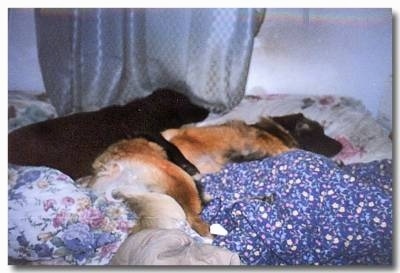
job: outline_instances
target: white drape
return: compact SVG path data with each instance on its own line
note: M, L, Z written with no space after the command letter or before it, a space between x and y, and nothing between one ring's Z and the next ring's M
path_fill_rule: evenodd
M264 10L256 9L36 9L35 15L38 40L39 58L46 90L60 115L76 112L92 110L108 105L125 103L134 98L148 95L155 89L161 87L171 87L183 91L196 102L215 112L223 112L229 110L239 102L244 94L248 70L253 44L253 39L262 22Z

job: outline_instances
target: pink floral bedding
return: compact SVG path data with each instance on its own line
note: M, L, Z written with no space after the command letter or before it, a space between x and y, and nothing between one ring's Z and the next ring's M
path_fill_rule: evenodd
M389 136L389 132L385 131L365 108L362 103L349 97L328 96L292 95L282 94L277 95L268 95L263 97L257 96L246 96L239 105L228 113L222 116L212 114L204 121L197 124L200 126L210 124L216 124L232 119L240 119L249 122L256 122L260 116L277 116L301 112L307 117L317 121L324 126L326 134L334 138L342 143L344 148L335 158L341 160L346 164L392 158L392 142Z

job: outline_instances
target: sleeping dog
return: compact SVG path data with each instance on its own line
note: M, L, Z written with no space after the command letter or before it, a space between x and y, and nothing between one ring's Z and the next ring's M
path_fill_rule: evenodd
M325 135L323 128L319 123L306 118L302 113L297 114L267 118L263 118L255 124L249 125L241 121L231 121L223 124L200 127L183 127L179 129L169 129L161 133L163 137L177 146L186 158L197 167L201 174L219 171L225 165L229 162L237 162L261 159L270 156L274 156L292 149L298 148L314 152L328 156L334 156L342 149L342 145L337 141Z
M155 143L142 138L123 140L112 145L95 160L92 166L94 171L93 176L88 184L97 194L105 195L109 198L123 197L133 209L138 208L140 213L140 219L151 219L155 214L161 222L142 223L138 228L146 228L146 225L170 225L170 219L165 215L173 212L162 211L162 207L172 209L177 218L182 217L178 207L164 196L158 200L156 195L148 195L143 198L143 194L154 192L169 195L180 205L184 212L190 225L202 236L209 236L209 225L201 220L199 215L202 208L202 201L208 201L208 196L200 192L201 188L189 175L178 166L170 162L163 148ZM163 136L177 146L181 151L197 168L202 173L215 172L227 163L251 160L272 156L300 147L331 156L341 149L341 144L326 136L319 124L306 118L301 114L280 117L264 118L256 124L248 125L240 121L233 121L220 125L201 127L189 127L178 129L170 129L163 132ZM314 135L314 141L309 137Z
M87 184L96 194L105 196L109 199L114 199L122 196L132 208L140 208L140 218L144 219L158 215L161 222L168 226L170 225L167 215L177 215L178 220L183 216L179 211L181 206L183 210L188 222L194 230L203 236L209 236L209 225L200 218L200 214L202 207L199 193L192 177L182 169L167 159L167 155L162 147L155 143L142 138L136 138L128 140L122 140L108 147L93 163L93 176L87 180ZM151 192L165 194L173 198L180 206L174 205L174 202L165 197L158 199L151 195L146 198L137 197ZM139 229L148 225L161 224L154 220L153 222L144 223Z
M25 126L9 133L8 138L8 162L20 165L41 166L48 166L59 170L75 179L91 174L91 165L95 158L109 146L119 140L133 137L144 136L150 140L158 143L163 146L169 158L183 168L192 175L197 171L193 165L183 157L179 150L163 138L159 132L168 128L175 128L184 124L203 120L208 114L207 110L191 103L189 99L183 95L170 89L158 89L147 97L137 99L123 106L111 106L95 111L78 113Z

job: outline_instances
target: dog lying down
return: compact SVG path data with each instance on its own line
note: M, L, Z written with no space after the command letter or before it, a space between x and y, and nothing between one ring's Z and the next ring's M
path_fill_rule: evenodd
M87 181L87 185L98 195L104 195L109 199L114 199L119 197L123 197L131 207L139 209L141 219L139 229L150 226L158 222L147 221L159 213L159 221L167 221L166 226L172 224L165 215L175 215L175 218L181 219L184 216L180 210L183 210L185 217L192 228L202 236L209 237L210 235L209 225L202 220L199 215L202 209L200 196L193 178L181 168L169 161L167 155L162 147L155 143L142 138L127 140L122 140L112 145L96 159L93 165L94 175ZM144 195L151 192L156 193L167 195L167 196L158 195L158 200L155 195ZM180 206L172 204L169 196L173 198ZM140 198L139 194L145 194Z
M190 126L177 129L169 129L162 132L163 137L178 147L179 149L188 160L197 167L201 174L216 172L229 162L238 162L261 159L270 156L274 156L292 149L298 148L321 154L330 157L336 155L342 148L341 143L325 135L323 128L320 124L305 117L301 113L290 115L267 118L263 118L255 124L249 125L241 121L234 120L223 124L199 127Z
M190 173L196 172L195 168L184 158L176 147L167 142L159 133L165 129L179 127L187 123L200 121L207 117L209 111L193 103L184 95L174 90L166 88L156 90L147 97L138 98L124 105L114 105L90 112L81 112L33 124L17 129L8 134L8 162L20 165L35 166L47 166L61 171L74 179L80 178L91 174L91 165L97 156L109 146L120 140L144 135L152 141L160 144L166 151L170 159Z
M97 194L104 194L110 198L121 198L127 201L133 210L138 213L140 219L134 232L146 228L163 227L167 228L176 224L176 220L186 218L193 229L203 236L210 236L209 225L199 217L202 207L198 189L193 178L176 165L169 161L163 148L157 144L142 138L124 140L112 145L93 162L94 174L88 184ZM260 159L269 156L273 156L299 147L331 156L340 151L341 144L325 135L321 126L317 123L306 118L301 114L280 117L264 118L256 124L248 125L240 121L234 121L223 124L203 127L189 127L164 131L163 135L178 147L187 158L203 173L218 171L221 167L230 162Z

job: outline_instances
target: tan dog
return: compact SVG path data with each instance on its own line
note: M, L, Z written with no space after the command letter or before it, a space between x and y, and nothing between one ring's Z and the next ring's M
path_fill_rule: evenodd
M124 193L143 193L154 192L166 194L174 198L184 211L188 221L193 229L203 236L209 236L209 225L201 220L199 215L202 208L198 191L192 177L176 165L169 161L165 152L159 145L141 138L126 140L120 141L112 145L103 153L97 158L93 164L94 174L88 184L96 194L104 194L111 199L113 194ZM169 214L168 209L164 213Z
M229 162L237 162L249 160L253 160L276 155L288 151L297 146L296 140L287 133L285 129L281 128L283 134L286 134L287 140L283 140L268 132L247 124L241 121L232 121L219 125L214 125L202 127L183 127L179 129L169 129L161 133L163 137L178 147L181 152L190 162L196 166L201 174L216 172ZM262 122L266 123L267 119Z
M288 115L275 117L265 117L255 124L247 124L242 121L231 121L223 124L200 127L189 126L184 126L178 129L169 129L162 132L163 137L179 148L183 155L193 164L197 167L201 174L219 171L225 165L230 162L238 162L261 159L267 157L276 155L297 148L321 154L329 157L335 155L342 149L342 145L336 140L325 135L323 127L317 122L306 118L302 113Z

